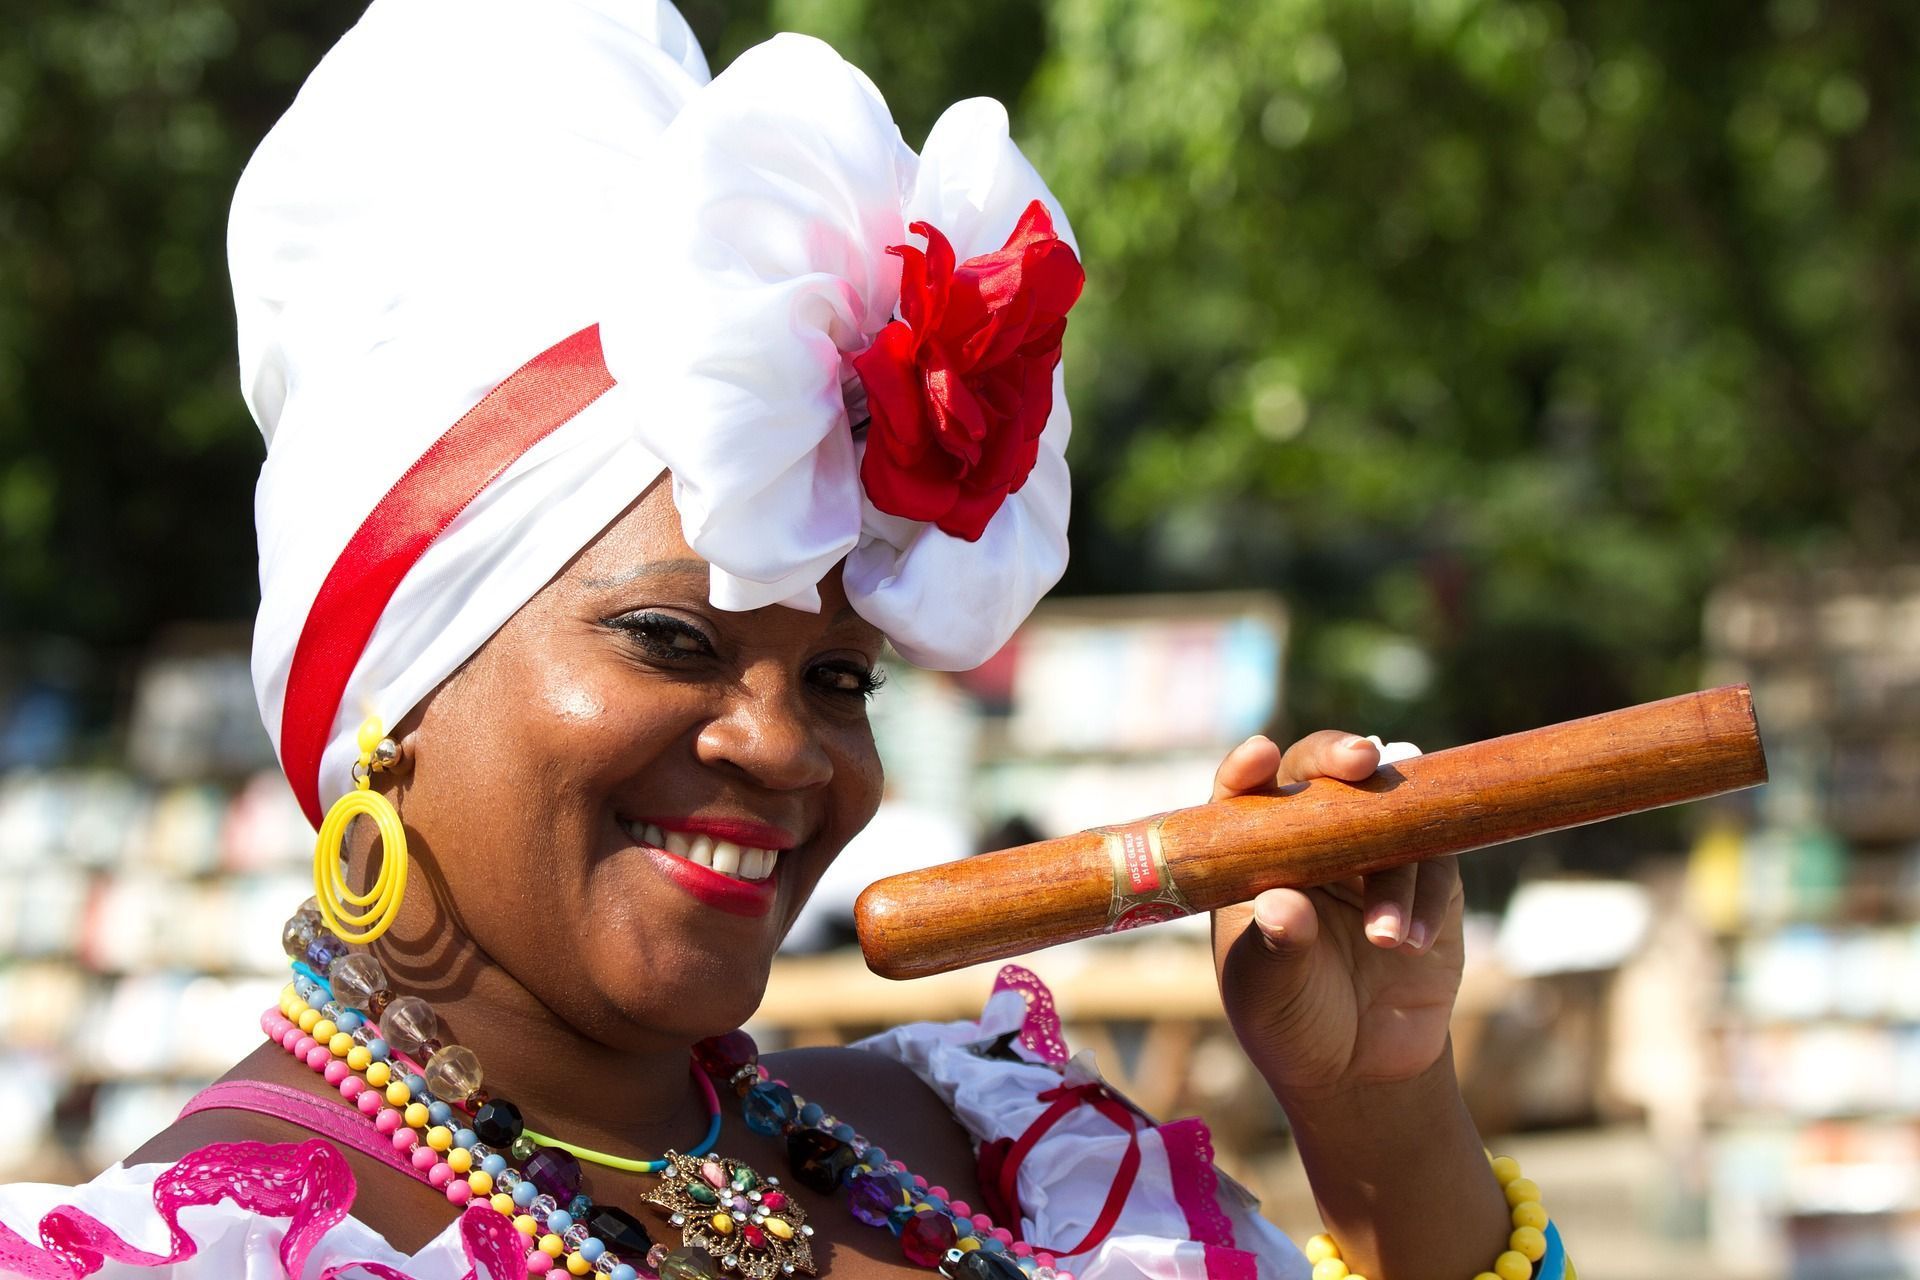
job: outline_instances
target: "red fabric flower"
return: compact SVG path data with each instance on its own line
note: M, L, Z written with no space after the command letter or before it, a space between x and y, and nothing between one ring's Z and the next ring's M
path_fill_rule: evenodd
M1052 409L1052 386L1068 312L1083 290L1084 272L1072 248L1058 237L1043 203L1031 202L1003 248L956 264L951 244L936 227L917 221L909 229L927 240L925 251L906 244L888 250L903 259L899 319L888 324L853 364L867 392L871 420L861 474L869 498L880 511L933 524L952 536L975 542L1010 493L1019 491L1036 463L1040 437Z

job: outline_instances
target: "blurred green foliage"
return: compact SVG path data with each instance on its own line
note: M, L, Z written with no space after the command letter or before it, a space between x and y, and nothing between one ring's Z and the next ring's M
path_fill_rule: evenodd
M1275 580L1300 604L1303 625L1294 706L1314 722L1378 724L1459 739L1682 690L1696 682L1700 602L1716 579L1766 555L1889 555L1920 531L1920 164L1913 93L1920 10L1896 5L1422 2L1294 0L1231 8L1172 0L1060 0L1051 7L1051 46L1023 116L1042 165L1075 218L1094 282L1074 353L1100 511L1139 533L1143 565L1194 584Z
M947 101L984 92L1009 101L1019 135L1072 216L1091 280L1070 337L1079 497L1069 591L1271 586L1290 598L1299 622L1293 718L1459 740L1681 690L1696 682L1699 606L1715 580L1770 557L1889 558L1920 534L1920 101L1905 84L1920 65L1920 8L1883 3L1480 0L984 0L930 10L869 0L694 0L685 7L718 65L776 27L822 34L873 75L915 143ZM259 446L236 393L222 247L225 205L247 153L352 13L305 0L120 0L84 6L20 0L0 60L0 604L7 632L70 635L110 651L138 645L169 620L247 616L254 596L248 499Z
M0 626L6 634L67 636L111 654L135 648L170 621L249 617L254 601L251 496L260 440L240 402L224 245L226 208L244 160L346 20L332 6L300 0L273 4L130 0L81 5L15 0L0 51Z

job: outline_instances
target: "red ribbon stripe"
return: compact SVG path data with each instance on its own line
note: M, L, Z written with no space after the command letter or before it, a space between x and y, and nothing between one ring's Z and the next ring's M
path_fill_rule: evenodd
M408 571L468 504L529 449L586 408L615 384L604 359L597 325L592 325L555 344L509 376L434 442L378 502L333 564L309 611L291 661L282 713L280 743L282 764L309 822L320 825L319 774L321 759L349 681L384 610Z

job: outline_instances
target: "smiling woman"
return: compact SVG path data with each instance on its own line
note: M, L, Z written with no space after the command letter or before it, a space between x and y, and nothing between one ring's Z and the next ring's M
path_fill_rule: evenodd
M732 613L709 604L710 566L691 554L663 478L581 552L399 726L404 761L390 794L410 826L409 848L435 894L410 895L388 942L402 956L430 956L425 965L389 961L392 975L451 1011L458 995L439 989L447 974L499 969L514 976L529 1017L539 1008L574 1026L598 1027L603 1048L670 1055L669 1083L683 1090L687 1044L740 1026L754 1011L777 945L833 856L873 815L881 791L881 771L865 711L883 635L847 606L837 570L822 580L819 613L778 606ZM550 1042L514 1037L570 1089L582 1078ZM605 1084L616 1091L632 1057ZM499 1063L508 1046L482 1055Z
M256 497L262 592L253 666L260 707L294 791L319 829L313 901L294 907L283 934L292 977L256 1051L121 1165L84 1187L0 1187L0 1269L41 1278L94 1273L504 1280L556 1271L624 1280L939 1272L954 1280L1339 1280L1360 1269L1391 1280L1572 1275L1533 1184L1484 1154L1453 1078L1446 1024L1462 971L1459 876L1445 859L1216 912L1217 965L1225 1012L1290 1119L1332 1234L1296 1249L1214 1167L1204 1124L1151 1122L1068 1056L1048 992L1033 974L1008 969L977 1021L904 1026L856 1047L761 1057L740 1028L761 1003L775 950L824 872L877 810L882 775L865 711L883 644L928 667L967 669L993 656L1064 568L1068 495L1060 343L1083 279L1069 224L987 100L951 107L916 155L870 82L821 43L786 35L747 52L716 79L672 6L607 0L375 0L260 146L236 194L230 241L245 394L269 448ZM1360 780L1380 759L1366 739L1321 732L1288 749L1252 739L1221 763L1215 798L1323 776Z

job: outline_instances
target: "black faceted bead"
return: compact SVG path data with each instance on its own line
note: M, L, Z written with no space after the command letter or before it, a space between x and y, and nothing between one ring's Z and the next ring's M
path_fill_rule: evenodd
M491 1147L499 1149L508 1148L522 1133L524 1126L520 1111L514 1104L503 1099L490 1099L474 1113L471 1127L479 1140Z
M614 1253L638 1266L638 1260L643 1259L652 1247L652 1239L642 1224L630 1214L616 1207L607 1205L594 1205L583 1222L592 1236L600 1240Z
M964 1252L952 1265L951 1270L944 1266L940 1269L954 1280L1025 1280L1024 1274L1014 1260L1004 1253L991 1252L983 1248Z
M787 1147L792 1174L803 1186L825 1195L834 1194L843 1177L858 1161L848 1144L819 1129L804 1128L795 1130L788 1136Z

